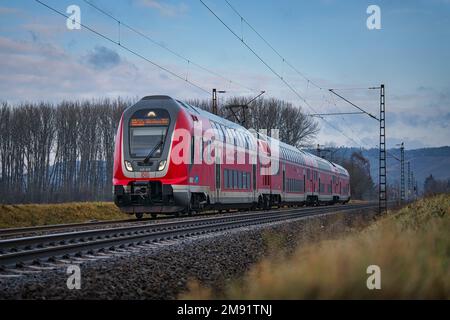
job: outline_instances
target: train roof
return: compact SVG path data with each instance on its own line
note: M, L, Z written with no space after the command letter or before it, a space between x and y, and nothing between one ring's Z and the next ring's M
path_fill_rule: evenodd
M268 142L272 139L278 141L280 148L280 157L294 160L294 162L298 162L303 164L317 167L323 170L334 172L345 176L349 176L348 171L338 164L334 163L310 153L281 141L259 133L259 137ZM182 101L178 100L166 95L154 95L152 96L145 96L140 100L170 100L175 101L180 105L191 113L196 113L206 118L236 130L249 132L246 128L240 125L205 110Z

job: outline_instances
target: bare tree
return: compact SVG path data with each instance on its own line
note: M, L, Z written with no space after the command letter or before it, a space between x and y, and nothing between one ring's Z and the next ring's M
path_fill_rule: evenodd
M104 99L85 101L64 101L55 105L48 103L25 103L13 106L5 102L0 105L0 203L47 202L104 200L111 200L114 139L123 110L134 103L135 99L119 99L114 100ZM313 120L302 113L301 109L281 100L258 98L244 111L247 121L244 125L249 128L262 129L279 129L281 140L294 145L300 146L313 139L318 130L317 125ZM211 109L211 100L195 100L189 102L207 110ZM227 100L224 104L245 104L250 98L236 97ZM230 110L222 106L219 110L220 115L236 121Z
M296 107L289 103L279 99L271 98L259 98L254 101L245 108L234 107L233 110L228 106L242 106L252 99L251 97L230 97L223 106L219 106L219 115L235 122L241 122L245 118L243 125L247 128L252 128L256 130L266 129L269 136L272 129L278 129L281 141L298 147L302 147L310 144L315 138L319 130L318 123L311 117L306 115L300 107ZM210 100L200 100L190 100L187 102L208 111L212 110Z

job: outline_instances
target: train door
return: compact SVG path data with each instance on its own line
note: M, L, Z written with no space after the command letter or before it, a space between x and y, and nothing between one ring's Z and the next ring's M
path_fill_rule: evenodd
M286 177L285 168L286 170L285 165L286 164L283 164L282 173L282 194L284 202L285 200L285 195L286 183L285 179L286 179L285 175Z
M216 161L215 168L215 180L216 198L216 203L219 203L220 201L221 180L221 168L220 163L217 163Z
M307 197L306 182L306 176L304 172L303 187L303 191L304 201L306 201Z
M318 192L320 196L321 188L321 183L320 174L318 174L318 189L319 187Z
M257 201L257 184L256 175L257 171L256 164L253 164L252 167L252 179L253 197L253 201Z

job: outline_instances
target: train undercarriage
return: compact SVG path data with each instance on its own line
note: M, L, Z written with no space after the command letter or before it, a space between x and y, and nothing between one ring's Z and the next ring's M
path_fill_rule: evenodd
M175 215L190 215L204 211L218 210L218 212L236 210L240 211L253 210L268 210L273 208L311 206L330 205L341 203L346 204L350 199L340 200L338 196L334 196L332 200L320 201L318 195L308 195L304 201L283 201L280 194L260 194L257 201L242 203L211 203L209 196L202 192L190 192L186 191L181 193L174 192L172 185L163 184L159 181L135 181L126 186L116 185L114 188L114 202L123 212L136 215L137 218L142 218L145 214L149 214L155 218L158 214Z

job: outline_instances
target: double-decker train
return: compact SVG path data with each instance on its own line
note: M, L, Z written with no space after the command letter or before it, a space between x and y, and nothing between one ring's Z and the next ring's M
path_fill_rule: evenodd
M146 96L123 112L118 128L115 141L113 184L114 202L121 210L141 218L145 212L155 216L159 214L188 214L205 210L254 209L258 208L267 209L273 206L308 205L347 203L350 199L349 174L343 167L258 132L252 132L241 126L204 110L167 96Z

